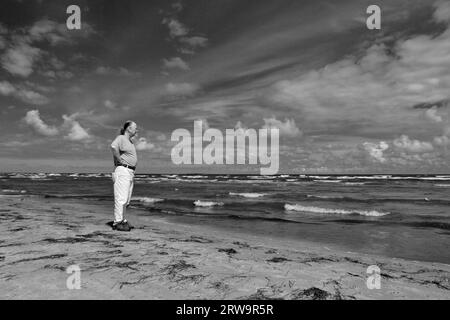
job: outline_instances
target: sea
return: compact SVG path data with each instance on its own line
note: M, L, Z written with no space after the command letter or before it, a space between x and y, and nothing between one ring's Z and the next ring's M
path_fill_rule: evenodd
M450 264L450 175L321 175L283 174L271 176L251 175L159 174L136 174L134 182L134 189L131 204L139 216L149 223L155 218L191 225L201 225L219 229L262 236L272 239L286 239L318 244L328 249L412 260L437 262ZM113 208L113 186L110 173L2 173L0 177L0 204L3 197L19 195L48 198L63 198L82 201L94 201L106 207ZM127 215L131 222L134 217Z

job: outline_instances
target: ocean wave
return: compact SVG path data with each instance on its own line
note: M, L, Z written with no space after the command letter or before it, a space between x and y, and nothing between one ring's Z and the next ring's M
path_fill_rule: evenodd
M252 176L247 176L248 179L257 180L272 180L277 178L277 176L269 175L250 175Z
M315 195L309 195L308 193L307 198L327 199L344 199L344 197L342 196L331 196Z
M247 198L257 198L262 197L266 195L265 193L240 193L230 192L229 195L234 196L239 196Z
M182 177L186 179L207 179L208 177L209 176L201 175L183 175Z
M345 185L365 185L365 183L363 182L344 182Z
M434 186L438 187L442 187L447 188L445 187L450 187L450 184L435 184Z
M170 178L170 179L178 177L178 175L176 174L173 174L169 175L162 175L163 177Z
M343 181L341 180L312 180L315 182L331 183L338 183Z
M24 190L20 190L8 189L3 189L2 192L7 193L25 193L28 191Z
M97 174L84 174L83 177L90 178L99 178L103 177L103 174L99 173Z
M288 211L311 212L311 213L334 214L340 214L344 215L355 214L366 216L371 216L375 217L384 216L390 214L387 212L380 212L373 210L371 211L353 210L334 209L315 207L308 206L304 206L297 204L285 204L284 208Z
M206 207L219 206L223 206L224 204L223 202L207 201L200 200L196 200L195 202L194 200L194 205L198 207Z
M23 174L12 174L14 175L9 175L9 178L15 179L16 178L20 178L18 179L23 178L27 178L27 176Z
M138 201L144 203L152 203L161 202L165 200L160 198L142 197L132 197L131 200L134 201Z

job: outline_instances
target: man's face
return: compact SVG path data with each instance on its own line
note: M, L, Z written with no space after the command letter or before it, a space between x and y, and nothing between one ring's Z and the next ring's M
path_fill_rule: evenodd
M133 122L128 128L128 132L130 133L130 137L132 137L136 135L137 133L138 132L136 123Z

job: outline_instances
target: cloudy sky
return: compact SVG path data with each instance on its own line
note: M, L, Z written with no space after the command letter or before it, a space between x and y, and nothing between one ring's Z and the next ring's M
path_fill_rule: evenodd
M296 173L449 173L450 163L450 1L396 0L376 0L382 11L381 30L368 30L366 26L366 8L375 1L356 0L266 1L242 0L120 1L116 0L78 1L22 1L2 0L0 6L0 171L111 171L112 161L109 145L124 120L135 119L139 127L139 172L221 172L230 169L222 167L197 167L179 168L172 164L169 152L175 143L170 141L171 132L178 128L192 129L194 119L203 119L212 129L276 127L280 129L280 171ZM68 30L66 7L71 4L79 5L82 12L82 30ZM240 171L253 169L245 167L232 169Z

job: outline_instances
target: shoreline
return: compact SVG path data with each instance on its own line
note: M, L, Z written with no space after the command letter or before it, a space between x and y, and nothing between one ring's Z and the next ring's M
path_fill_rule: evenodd
M5 196L0 198L3 205L0 211L0 299L448 299L450 295L450 264L404 260L328 249L322 245L303 241L271 238L222 230L204 225L199 226L170 222L160 218L147 217L143 219L136 214L137 209L129 209L128 218L137 227L130 232L114 232L105 224L112 219L111 209L95 203L21 196ZM71 265L78 265L81 270L81 290L68 290L66 284L69 275L65 270ZM367 267L377 265L381 270L381 289L368 290L367 285Z

